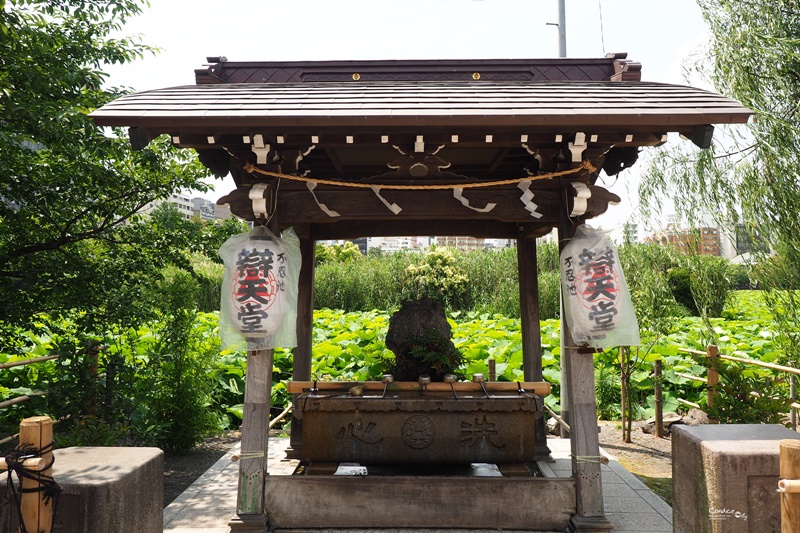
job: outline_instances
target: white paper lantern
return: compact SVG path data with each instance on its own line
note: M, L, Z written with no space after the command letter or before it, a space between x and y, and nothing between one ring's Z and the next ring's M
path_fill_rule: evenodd
M226 270L223 282L220 318L220 327L223 339L223 348L241 348L244 340L248 349L264 349L276 347L275 335L282 331L286 333L279 342L286 347L294 345L294 324L285 324L287 319L292 320L296 317L297 282L300 266L299 244L292 231L292 239L286 240L275 237L269 230L263 227L256 227L252 231L232 237L220 248L220 256L225 264Z

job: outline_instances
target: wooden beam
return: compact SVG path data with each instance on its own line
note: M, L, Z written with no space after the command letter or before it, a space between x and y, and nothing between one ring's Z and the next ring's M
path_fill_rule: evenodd
M382 142L386 134L381 132L381 128L367 128L354 139L354 143L347 143L347 136L353 134L350 128L320 128L297 128L290 133L285 133L289 128L281 128L285 142L281 146L294 149L303 149L313 144L322 149L357 151L366 148L396 145L412 149L418 136L415 128L393 130L387 142ZM178 138L180 146L184 148L208 148L208 136L214 136L216 149L241 150L245 144L248 152L250 143L244 141L245 137L252 137L251 131L245 132L241 127L198 127L194 128L181 126L179 130L170 130L172 136ZM568 126L555 126L544 131L532 131L525 127L493 132L490 146L496 148L517 148L523 142L533 149L540 146L553 146L556 133L561 132L562 140L571 136L576 130ZM634 127L626 126L620 128L585 130L587 140L607 148L625 143L626 136L633 133L634 139L629 145L650 145L659 142L665 131L665 127ZM487 147L486 137L489 131L479 127L469 129L461 129L455 134L447 128L434 129L424 134L424 143L428 149L444 145L447 150L457 149L462 150ZM257 127L266 144L277 144L278 131ZM527 136L527 141L520 141L523 136Z
M552 228L553 224L541 223L523 224L507 223L495 221L462 221L456 220L408 221L400 219L392 221L366 221L340 222L333 224L315 224L311 227L314 240L326 240L349 239L364 237L421 236L470 236L482 238L516 239L520 234L520 227L524 236L537 237L547 234Z
M344 169L340 160L334 149L330 148L326 148L324 151L330 161L333 165L340 176L344 176L345 174Z
M511 147L506 147L499 150L496 156L489 166L488 173L490 174L494 173L497 169L502 163L511 150Z
M308 190L282 190L278 197L278 209L282 214L282 222L295 224L308 223L341 222L351 220L393 220L399 218L409 220L495 220L511 222L531 222L545 220L556 221L560 205L559 192L555 190L533 190L537 211L542 217L534 217L521 200L522 193L516 185L499 188L465 190L463 194L474 208L483 208L492 202L496 206L488 212L477 212L465 206L454 197L453 190L381 190L380 195L388 202L400 207L401 211L396 213L389 209L371 189L352 189L319 185L314 191L317 200L340 215L333 218L321 209Z
M310 228L306 228L306 235L300 238L300 248L302 260L302 265L299 277L297 317L297 344L293 353L293 379L309 380L311 376L311 358L313 323L314 293L313 289L315 274L315 241L310 234Z
M517 392L521 387L524 391L542 396L549 394L551 389L550 383L545 382L487 382L482 384L470 382L457 382L453 383L435 382L426 385L427 390L431 392L475 392L483 392L484 388L489 392ZM362 386L364 391L383 391L385 386L384 382L374 381L349 382L311 381L291 381L286 383L286 390L291 393L300 393L307 392L314 388L319 391L346 391L357 385ZM393 382L388 385L387 391L420 391L422 387L418 382Z
M542 381L541 340L539 322L536 241L530 238L519 238L517 242L521 320L524 377L526 381Z
M800 491L797 486L800 478L800 441L792 439L784 439L779 442L780 475L779 488L781 503L781 533L789 533L800 530ZM791 486L791 490L786 490L787 485Z
M25 459L22 463L23 468L27 470L32 470L38 472L50 468L47 461L43 458L40 457L36 458ZM0 458L0 471L4 471L8 470L8 464L6 458Z

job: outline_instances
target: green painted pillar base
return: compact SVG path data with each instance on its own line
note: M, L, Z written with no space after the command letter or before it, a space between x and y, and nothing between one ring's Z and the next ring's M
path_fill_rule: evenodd
M229 521L228 525L232 532L260 532L267 533L269 530L267 524L267 517L262 514L243 514L241 515L236 515Z

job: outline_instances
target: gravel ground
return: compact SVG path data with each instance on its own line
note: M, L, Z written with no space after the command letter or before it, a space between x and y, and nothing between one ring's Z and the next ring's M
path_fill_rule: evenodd
M635 423L631 433L632 443L623 443L621 426L620 422L613 422L601 421L600 444L608 453L616 457L623 466L630 471L640 476L656 478L672 478L671 441L669 437L658 438L653 435L645 434L641 429L641 423Z

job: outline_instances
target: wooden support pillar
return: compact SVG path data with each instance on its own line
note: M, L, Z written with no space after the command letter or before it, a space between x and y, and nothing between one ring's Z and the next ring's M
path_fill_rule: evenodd
M267 477L269 424L274 349L267 350L249 350L247 356L247 368L246 373L241 446L236 515L229 524L232 531L267 531L267 519L264 504L264 490Z
M524 381L543 381L542 365L541 332L539 314L538 273L536 242L535 238L518 238L517 245L520 298L521 326ZM536 460L542 460L549 459L552 453L547 444L547 434L545 416L535 421L535 434Z
M573 477L576 485L576 513L571 519L568 531L576 533L593 533L613 530L613 526L605 515L602 488L594 373L593 354L594 350L576 347L571 335L563 310L561 322L562 344L561 362L565 373L566 382L560 385L567 389L570 405L570 434ZM564 211L558 229L561 250L574 235L575 227Z
M45 500L44 492L23 492L27 490L37 489L41 486L37 480L23 478L21 482L22 491L20 509L26 532L35 533L50 533L53 526L53 499ZM19 443L19 448L29 447L39 450L53 443L53 420L47 416L38 416L24 419L20 424ZM53 458L52 447L49 452L42 455L42 459L47 464L52 462ZM52 467L41 471L42 476L52 476Z
M315 248L316 242L309 235L309 227L296 229L300 240L300 247L302 263L299 279L297 315L297 345L293 351L293 372L292 377L294 381L309 381L311 377L312 343L313 331L314 284L315 270ZM302 459L302 413L297 409L293 409L291 421L290 447L286 451L288 459ZM294 394L293 400L295 407L299 394Z
M780 471L779 491L781 498L781 533L791 533L800 531L800 487L796 487L800 482L800 440L786 439L781 441L779 445Z

